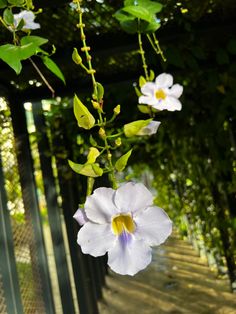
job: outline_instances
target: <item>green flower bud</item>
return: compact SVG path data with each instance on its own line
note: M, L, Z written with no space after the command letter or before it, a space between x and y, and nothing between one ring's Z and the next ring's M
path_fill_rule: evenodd
M102 138L105 138L106 134L104 129L102 128L100 128L98 134L99 132L99 136Z
M116 115L120 114L120 105L117 105L113 110L114 114Z
M116 139L115 142L116 146L121 146L122 142L120 137Z
M77 50L77 48L74 48L72 55L72 59L75 63L79 65L82 64L82 59Z

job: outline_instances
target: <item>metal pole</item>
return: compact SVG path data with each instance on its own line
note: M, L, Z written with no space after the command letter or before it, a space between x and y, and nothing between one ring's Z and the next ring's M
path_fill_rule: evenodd
M57 194L55 185L55 181L52 168L51 157L45 152L50 152L50 147L47 135L45 120L43 114L42 106L41 101L37 103L33 103L33 113L35 126L37 131L40 135L40 139L38 141L38 145L44 188L47 205L49 222L53 245L54 254L56 266L61 299L63 309L63 313L67 313L71 314L75 313L72 293L67 262L63 236L62 229L60 213L61 209L58 205L57 198Z

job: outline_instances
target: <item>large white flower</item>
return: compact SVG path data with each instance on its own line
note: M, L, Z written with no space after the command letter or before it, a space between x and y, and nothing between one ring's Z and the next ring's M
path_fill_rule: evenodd
M17 27L22 19L23 19L24 23L22 30L32 30L40 28L40 24L34 22L35 16L33 12L31 11L23 10L18 14L14 14L14 25L16 29Z
M141 91L143 95L139 97L139 104L145 104L149 105L158 110L165 110L165 109L170 111L181 110L182 106L178 98L180 97L183 91L183 87L178 84L173 84L173 77L169 74L163 73L156 77L155 82L147 82L141 87Z
M164 242L171 233L172 229L172 222L164 211L160 208L153 205L153 196L143 184L129 182L115 190L103 187L96 189L92 195L87 197L84 208L88 219L78 233L77 241L84 253L89 254L96 257L101 256L108 252L108 264L114 272L124 275L133 275L146 267L151 262L152 254L151 246L158 245Z

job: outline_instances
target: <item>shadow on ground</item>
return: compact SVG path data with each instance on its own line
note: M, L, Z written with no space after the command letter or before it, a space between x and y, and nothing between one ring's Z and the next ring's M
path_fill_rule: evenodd
M218 279L215 273L209 269L206 262L197 255L191 245L175 236L171 238L162 246L154 250L153 255L153 262L148 268L134 277L121 276L111 272L107 280L107 286L104 292L104 299L99 305L101 314L132 314L136 313L145 314L180 314L184 313L201 314L236 314L236 295L229 293L229 284L227 279Z

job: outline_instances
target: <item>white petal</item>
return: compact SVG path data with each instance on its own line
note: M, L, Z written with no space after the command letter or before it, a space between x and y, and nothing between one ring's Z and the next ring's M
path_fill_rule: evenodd
M122 275L129 275L133 276L134 275L141 270L147 267L147 265L151 262L152 256L152 250L144 241L140 240L136 240L132 237L128 244L124 245L122 241L118 238L113 248L108 251L108 264L113 271Z
M148 208L144 211L140 212L134 219L136 225L136 229L134 235L138 239L142 239L147 242L148 245L159 245L165 241L172 231L172 223L170 219L163 209L153 206Z
M158 102L157 101L156 97L150 96L140 96L139 99L139 103L142 104L154 105Z
M183 91L183 86L182 86L178 84L175 84L169 89L168 94L168 95L172 96L176 98L178 98L182 95Z
M73 217L81 226L85 224L87 221L88 223L88 219L85 212L83 208L79 208L75 213L73 216Z
M33 30L38 29L40 28L40 24L33 22L28 22L28 24L27 22L23 28L25 29L29 29Z
M115 190L111 189L112 188L100 187L102 188L97 188L93 193L93 194L87 197L86 201L84 206L86 214L89 220L90 220L97 223L107 223L111 222L111 217L119 212L115 205L113 200L114 198Z
M156 84L152 82L148 82L146 83L141 87L141 91L144 95L149 96L153 96L154 94L154 92L156 88Z
M179 112L182 108L182 105L180 101L174 97L170 96L167 96L165 100L165 108L163 109L167 109L169 111L173 111L178 110Z
M25 11L21 11L18 15L21 19L22 17L26 22L29 21L33 21L35 17L34 13L31 11L23 10Z
M129 182L118 188L115 193L114 201L116 205L119 210L119 212L130 212L134 213L142 209L144 209L153 204L153 197L151 193L143 184L139 183L137 183Z
M83 253L85 254L89 254L95 257L104 255L108 250L112 248L115 242L116 238L112 233L110 224L96 224L91 222L87 222L83 226L78 233L77 242L81 247Z
M163 87L163 88L165 87L169 87L173 85L173 79L172 75L165 73L163 73L158 76L157 77L155 81L156 85L158 85L158 88Z
M136 135L142 136L145 135L151 135L156 134L157 131L159 126L160 126L161 122L157 121L152 121L145 127L144 127L140 130L139 131Z

